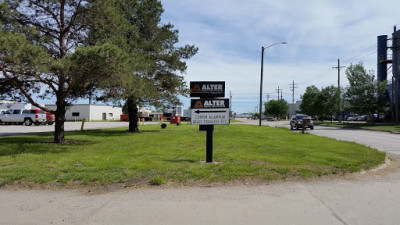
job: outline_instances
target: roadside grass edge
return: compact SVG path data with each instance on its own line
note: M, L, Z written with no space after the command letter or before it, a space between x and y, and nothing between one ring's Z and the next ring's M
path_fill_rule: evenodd
M229 126L216 126L214 134L214 159L216 163L201 163L205 157L205 132L198 131L198 126L170 126L166 129L161 130L158 125L141 126L142 133L130 133L121 128L102 130L78 131L66 132L67 144L51 144L52 134L42 134L0 138L0 186L49 186L62 187L119 185L124 186L150 185L157 186L169 185L167 183L188 184L229 183L244 180L254 180L267 181L297 179L309 179L334 174L347 174L371 169L385 161L385 153L355 143L339 141L327 138L293 132L286 129L236 124Z

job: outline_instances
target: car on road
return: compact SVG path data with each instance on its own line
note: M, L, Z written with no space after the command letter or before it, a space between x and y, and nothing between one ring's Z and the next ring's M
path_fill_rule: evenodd
M54 123L55 119L55 115L51 113L49 113L40 109L30 109L31 113L34 114L42 114L44 113L46 118L46 122L42 122L43 125L47 125L45 124L52 125Z
M15 124L24 124L27 126L29 126L33 124L37 125L37 126L43 123L46 123L46 116L43 110L37 110L31 109L33 110L21 109L10 109L5 112L6 113L1 113L0 116L0 123L5 123L6 125L14 123Z
M52 114L40 109L30 109L28 110L32 113L30 114L35 114L37 118L38 116L43 117L43 115L38 115L41 114L45 114L46 121L41 123L42 125L46 125L47 124L52 125L54 123L55 119L55 118L54 114Z
M358 116L356 120L359 121L366 121L367 117L366 115L361 115L359 116Z
M310 128L312 131L314 128L314 124L310 116L309 116L305 114L294 114L296 115L292 115L290 122L290 127L292 131L295 127L295 129L299 129L302 128L304 124L303 123L303 119L309 119L310 121L309 123L304 126L305 130L306 128Z
M55 115L51 113L47 112L46 113L46 120L48 125L52 125L55 121Z
M348 121L356 121L358 116L356 115L348 115L345 120Z

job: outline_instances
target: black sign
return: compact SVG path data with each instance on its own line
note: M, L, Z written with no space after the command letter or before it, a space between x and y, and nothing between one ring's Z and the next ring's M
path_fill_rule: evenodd
M206 98L208 99L191 99L191 109L212 109L225 108L229 108L229 99L226 98L222 99L210 99Z
M212 98L217 97L225 97L225 81L203 81L199 82L195 81L191 81L190 84L190 97Z

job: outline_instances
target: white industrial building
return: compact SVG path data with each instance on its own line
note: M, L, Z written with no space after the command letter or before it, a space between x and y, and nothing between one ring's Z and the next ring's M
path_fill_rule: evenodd
M65 116L67 121L83 120L83 119L91 121L98 120L120 120L120 116L122 113L122 108L108 105L86 104L73 104L67 108ZM23 103L12 101L4 100L0 100L0 110L17 109L27 109L38 108L29 103ZM44 106L51 110L56 110L56 104L49 104Z
M0 108L1 110L16 109L25 109L38 108L36 107L31 107L33 106L29 103L22 103L13 101L5 100L0 100Z
M120 116L122 113L122 107L110 106L111 105L77 104L73 104L67 108L65 115L67 121L71 121L82 120L84 119L88 121L103 120L120 120ZM52 104L50 105L46 105L47 108L51 110L56 110L56 104Z

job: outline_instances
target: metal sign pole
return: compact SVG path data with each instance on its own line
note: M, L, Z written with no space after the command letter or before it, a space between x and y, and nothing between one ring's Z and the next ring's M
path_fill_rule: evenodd
M209 129L207 129L206 147L206 162L208 163L213 162L213 137L214 125L211 125Z

